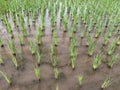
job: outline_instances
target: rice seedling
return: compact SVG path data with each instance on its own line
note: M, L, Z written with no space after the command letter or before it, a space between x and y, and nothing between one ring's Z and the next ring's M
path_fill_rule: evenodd
M21 23L21 31L24 37L28 36L27 35L27 31L23 23Z
M20 43L21 46L25 45L24 44L23 37L19 35L18 34L18 39Z
M74 23L77 25L79 21L79 17L78 14L75 18Z
M105 79L101 86L101 89L104 89L108 87L112 84L112 80L110 78L106 78L108 79Z
M40 26L37 31L36 37L36 41L38 45L41 45L42 43L42 30Z
M55 55L54 55L49 56L51 57L51 63L54 68L57 64L56 57Z
M27 35L27 29L25 28L24 21L24 17L20 12L20 23L19 21L21 28L20 29L24 37L28 36Z
M74 36L71 40L70 49L70 51L71 63L72 68L74 71L75 67L76 57L77 55L76 50L75 46L76 48L76 38Z
M59 74L58 69L56 68L54 68L54 77L57 81L58 80Z
M55 26L55 20L54 16L51 16L50 18L50 22L52 30L53 33Z
M120 36L118 36L116 43L118 45L120 45Z
M105 33L103 40L103 44L104 46L107 45L108 41L109 41L108 34L109 33Z
M3 47L4 47L4 46L1 36L0 38L0 46Z
M3 72L0 70L1 75L2 75L8 84L11 85L11 81L9 77Z
M111 43L108 48L108 55L111 55L114 51L116 47L116 41L115 41L111 42Z
M112 24L109 28L109 30L108 34L109 38L111 37L114 30L114 26Z
M64 15L65 9L65 5L63 4L61 8L60 16L60 20L62 20Z
M45 27L44 23L45 25L44 15L41 15L41 28L43 31Z
M58 45L57 34L56 36L56 31L54 29L53 36L53 45L57 46Z
M82 39L85 35L85 29L82 29L81 36Z
M41 56L38 50L36 53L37 64L40 65L41 60Z
M33 23L35 23L36 17L36 15L34 14L36 14L34 10L32 13L32 19Z
M88 24L90 25L85 25L86 28L87 28L89 33L91 32L93 28L92 24ZM85 24L85 22L83 23ZM91 22L90 21L90 23L91 23Z
M55 67L57 65L56 56L55 46L53 42L50 47L50 57L52 66Z
M72 7L71 10L72 20L75 21L74 19L76 14L77 14L77 5L74 5L73 9Z
M101 17L99 15L98 17L96 27L95 38L98 38L99 37L101 33L103 28L102 23Z
M101 55L102 57L101 53L98 53L95 57L93 61L93 69L96 70L99 66L101 63L101 57L102 59Z
M3 65L4 64L1 54L0 57L0 64Z
M17 70L19 67L18 62L15 56L12 55L12 61L16 68Z
M56 90L59 90L58 83L56 85Z
M34 72L36 77L39 82L41 78L41 76L40 71L38 67L34 67Z
M15 37L13 35L11 24L7 21L6 24L7 24L6 29L8 33L9 33L11 38Z
M86 42L86 46L89 46L91 42L91 38L92 39L89 32L88 34L87 32Z
M108 65L111 69L112 67L117 60L119 55L120 54L115 54L114 56L113 54L108 62Z
M79 85L82 86L83 82L83 76L81 75L78 76Z
M71 66L73 70L75 69L76 57L72 57L71 60Z
M20 11L19 16L19 22L21 26L21 28L24 28L24 17L22 13Z
M16 55L14 42L13 40L8 41L7 39L7 45L10 51L13 55Z
M63 27L65 33L67 30L67 25L68 19L67 15L65 18L64 16L63 23Z
M102 30L103 29L99 27L99 29L98 27L95 34L95 38L98 38L99 37Z
M51 44L50 48L50 52L51 56L55 55L55 48L53 44Z
M95 43L93 42L89 45L88 54L90 56L92 56L94 52L95 47Z
M10 12L13 22L16 23L16 17L14 13L12 12Z
M70 52L70 56L73 57L75 57L77 54L75 48L71 46Z
M77 22L75 20L73 23L73 32L76 33L77 29Z
M70 48L71 57L75 55L71 54L75 52L75 48L77 43L77 41L75 37L74 37L71 39Z
M36 49L34 43L31 41L29 41L29 45L30 53L31 51L32 55L36 55L35 54Z
M28 13L27 20L27 24L29 28L30 26L30 24L29 15Z

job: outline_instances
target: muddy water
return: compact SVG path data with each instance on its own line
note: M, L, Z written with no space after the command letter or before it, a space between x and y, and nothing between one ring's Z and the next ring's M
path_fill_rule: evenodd
M112 69L109 69L107 66L106 59L109 59L109 56L107 56L107 48L109 45L103 47L102 45L102 41L104 33L103 31L101 35L98 39L94 39L94 32L90 33L93 38L93 40L96 40L96 45L94 55L91 57L88 56L88 47L86 47L86 38L80 38L81 32L83 25L80 19L77 29L77 33L75 33L75 34L77 38L77 45L76 47L77 51L77 55L76 66L74 72L70 66L70 62L69 43L69 32L63 33L63 28L59 19L59 12L58 15L56 26L58 41L57 54L57 58L59 74L59 80L57 81L54 79L53 74L53 68L51 67L50 56L50 46L52 42L52 34L50 24L48 11L46 11L45 22L45 29L44 33L42 37L42 46L38 47L36 44L36 48L41 51L41 64L39 68L41 73L41 81L39 82L37 81L35 76L34 73L33 68L36 62L36 60L35 56L31 55L30 50L29 52L28 40L31 40L35 42L35 38L37 27L39 26L40 20L40 14L38 17L35 24L32 23L32 20L30 20L30 28L26 27L28 31L28 35L24 40L25 45L22 48L20 45L17 38L14 38L15 45L17 49L17 56L16 56L20 66L19 70L16 70L11 60L11 56L6 44L6 40L10 38L7 33L3 24L0 21L0 35L2 38L5 45L5 47L4 48L0 48L0 54L1 54L5 64L6 65L2 66L0 64L0 70L1 70L7 74L11 79L13 83L10 87L5 81L1 75L0 76L0 90L55 90L56 86L56 84L58 84L59 90L100 90L100 86L104 80L108 77L112 77L114 83L105 90L119 90L120 88L119 84L120 80L120 66L119 68L120 63L119 60L115 63ZM103 54L102 61L103 61L98 70L94 71L93 71L92 67L92 63L95 55L102 49L100 48L103 48L104 56ZM18 32L18 28L15 27L14 23L11 18L8 18L11 24L12 24L12 28L14 32L14 37L17 37L17 34L22 34ZM84 75L83 86L79 87L77 76L80 74ZM118 34L116 33L109 39L109 43ZM71 27L71 18L68 23L68 31ZM118 45L115 51L119 53L120 49ZM25 17L25 22L26 20L26 15Z

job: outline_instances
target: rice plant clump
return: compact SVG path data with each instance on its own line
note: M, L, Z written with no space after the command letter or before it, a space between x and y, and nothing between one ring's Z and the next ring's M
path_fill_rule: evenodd
M93 42L89 45L88 54L90 56L92 56L94 52L95 47L95 43Z
M112 68L114 64L118 59L119 54L114 54L114 56L113 54L108 62L108 66L111 68Z
M111 55L114 51L116 47L116 41L114 41L109 45L108 50L108 55Z
M81 75L78 76L79 85L81 86L83 83L83 76Z
M108 79L105 79L101 86L102 89L104 89L111 85L112 84L112 80L110 78L106 78Z
M41 75L38 67L35 67L34 70L35 75L38 81L40 81Z
M99 66L101 63L101 55L102 57L101 53L98 53L95 57L93 63L93 69L96 70Z

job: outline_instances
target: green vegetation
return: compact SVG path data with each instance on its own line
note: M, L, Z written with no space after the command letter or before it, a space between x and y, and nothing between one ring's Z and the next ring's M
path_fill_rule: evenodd
M40 26L37 31L36 37L36 41L38 45L41 45L42 43L42 30Z
M69 75L73 77L72 79L74 79L75 74L79 73L79 71L83 73L82 70L86 72L87 70L82 69L94 69L94 72L90 73L89 71L90 75L95 75L99 72L98 68L102 69L110 67L110 72L115 64L118 59L119 61L120 29L120 0L0 0L0 58L0 68L1 68L0 72L9 85L12 81L7 77L5 73L2 72L2 69L13 70L8 68L6 64L10 64L8 60L10 58L15 67L15 75L11 70L12 76L13 80L16 80L14 76L18 77L16 76L19 71L24 69L30 71L24 67L30 66L26 62L30 61L34 66L34 73L38 82L42 79L40 69L42 65L47 63L53 70L52 74L55 80L56 90L58 90L58 83L62 76L61 72L69 66L72 68L71 73L67 74L65 71L65 75ZM112 80L108 78L102 83L101 88L104 89L111 85ZM83 82L83 76L80 75L76 78L79 82L79 86L82 86ZM26 60L26 56L33 60ZM85 73L84 80L86 80L86 75ZM31 56L28 56L30 50ZM48 62L44 62L44 60L48 60ZM111 74L106 71L106 74ZM82 67L85 65L87 67ZM109 67L104 67L106 65ZM10 51L10 55L8 54ZM65 57L61 55L67 56ZM48 78L45 80L49 80ZM69 79L69 77L66 78ZM118 65L119 67L119 62ZM109 69L104 69L107 70ZM85 83L86 84L87 80Z
M113 64L117 61L119 54L114 54L114 56L113 54L108 62L108 66L112 68Z
M41 75L38 67L35 67L34 70L35 75L38 81L39 80L40 82Z
M92 39L89 32L88 34L87 32L86 42L86 46L89 46L91 42L91 38Z
M57 68L54 68L54 78L57 80L59 76L59 73Z
M102 57L101 53L98 53L95 57L93 63L93 69L96 70L99 66L101 63L101 55Z
M29 41L29 45L30 53L31 51L32 55L36 55L35 54L36 49L34 43L31 41Z
M88 55L91 56L93 55L95 47L95 43L93 42L91 43L90 43L88 51Z
M25 45L24 44L23 37L19 35L18 34L18 39L20 43L21 46Z
M12 55L12 61L16 68L18 69L19 67L18 62L15 56Z
M9 40L11 41L7 41L7 45L11 53L11 54L15 55L16 54L15 49L15 45L13 40Z
M56 53L54 44L51 44L50 49L50 57L52 66L55 67L57 64L56 57Z
M1 65L4 64L1 54L0 56L0 63Z
M116 47L116 41L114 41L109 45L108 50L108 55L111 55L114 51Z
M3 47L4 47L3 42L1 36L0 38L0 46Z
M40 65L41 60L41 56L39 51L37 51L36 54L37 64Z
M83 83L83 76L81 75L78 76L79 85L81 86Z
M8 84L11 84L11 80L10 80L8 76L7 78L7 76L4 72L0 71L1 74L4 78Z
M102 83L101 88L104 89L111 85L112 84L112 80L110 78L106 78L108 79L104 79L106 80Z
M75 69L76 57L77 56L76 49L76 38L73 36L70 42L71 42L70 45L70 52L71 62L71 66L73 70Z
M119 45L120 45L120 36L118 36L116 44Z

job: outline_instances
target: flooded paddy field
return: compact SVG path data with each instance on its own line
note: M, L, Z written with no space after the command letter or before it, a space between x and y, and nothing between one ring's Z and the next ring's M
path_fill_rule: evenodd
M34 5L31 0L32 5L37 7L31 7L30 11L28 11L23 9L22 8L20 12L16 11L12 11L12 9L1 17L0 26L0 46L1 44L0 51L0 90L120 90L119 82L120 84L120 55L119 57L120 51L120 40L119 21L117 21L120 16L117 12L118 8L114 9L116 10L112 15L108 16L108 12L100 9L94 8L93 7L89 8L89 5L93 5L96 7L95 3L101 7L104 5L102 0L98 2L94 0L92 1L85 2L85 0L81 1L81 5L78 0L73 3L74 0L67 1L61 0L52 0L43 3L43 7L40 3ZM96 18L92 15L92 10L95 10L98 17ZM86 13L84 16L82 10L83 7L86 6ZM110 8L115 7L116 6L109 6L110 10L109 15L114 10ZM74 9L66 8L73 5ZM113 5L118 5L117 2L113 2ZM107 4L110 5L109 1L107 0L106 1ZM45 0L35 0L41 2ZM87 14L87 12L91 12L91 14ZM24 2L25 6L27 4ZM22 1L18 0L18 2ZM104 15L104 11L106 14ZM97 13L101 13L100 15ZM41 5L41 7L38 6Z

